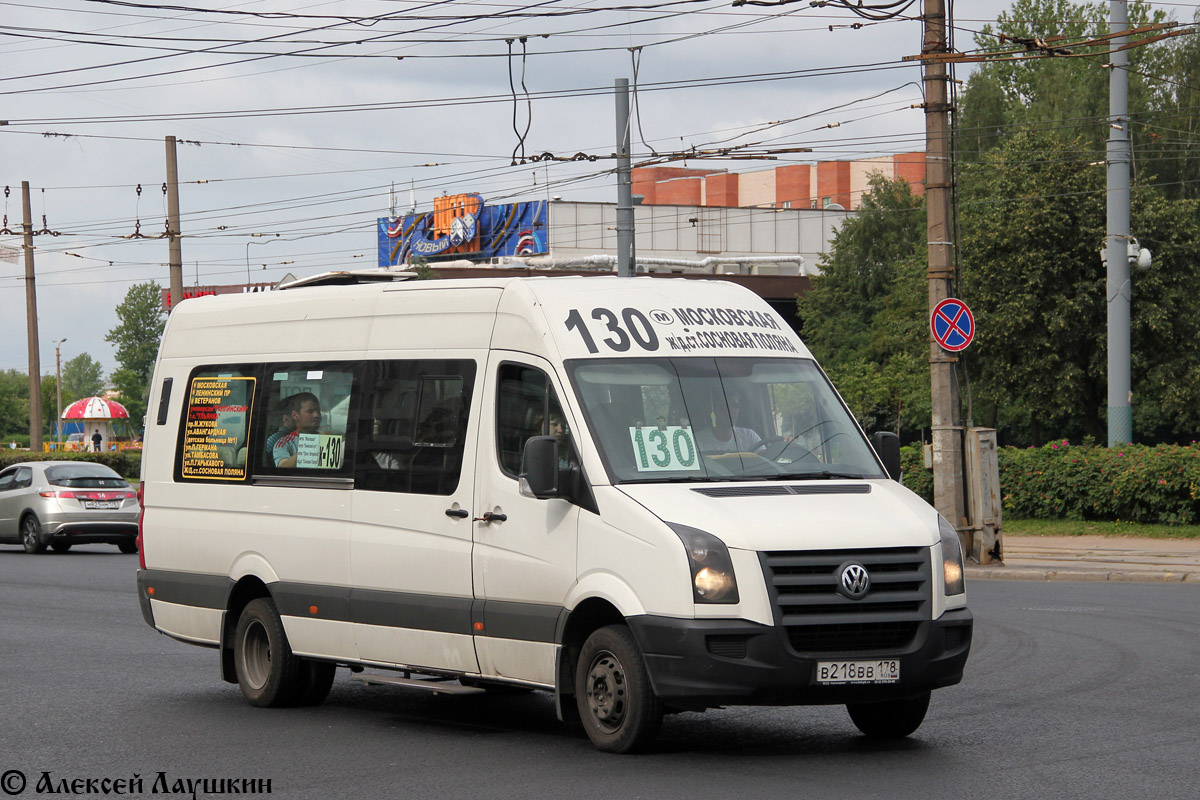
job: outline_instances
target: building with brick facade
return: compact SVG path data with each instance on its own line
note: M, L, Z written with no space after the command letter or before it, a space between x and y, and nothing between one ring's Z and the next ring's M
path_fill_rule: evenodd
M633 194L643 196L642 205L664 205L790 209L822 209L835 205L851 211L858 208L872 173L880 173L890 179L907 181L914 195L924 194L925 156L924 152L910 152L877 158L849 161L828 161L809 164L796 164L739 173L720 170L667 167L635 168L632 172Z

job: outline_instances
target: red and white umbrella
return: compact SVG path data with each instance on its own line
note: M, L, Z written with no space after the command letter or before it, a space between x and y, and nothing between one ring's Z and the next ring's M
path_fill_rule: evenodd
M79 400L71 404L62 414L62 419L67 420L90 419L129 419L129 412L118 402L97 396Z

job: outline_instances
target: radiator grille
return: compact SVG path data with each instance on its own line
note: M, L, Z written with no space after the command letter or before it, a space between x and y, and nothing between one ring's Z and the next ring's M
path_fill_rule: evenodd
M792 648L800 653L872 652L904 650L911 643L922 622L931 617L931 581L930 552L927 547L817 551L786 551L762 553L761 559L777 623L785 629ZM859 601L847 598L837 592L837 571L850 560L862 564L871 575L870 592Z

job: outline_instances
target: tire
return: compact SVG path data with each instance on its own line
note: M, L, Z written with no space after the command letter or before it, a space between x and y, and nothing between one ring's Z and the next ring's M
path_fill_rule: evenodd
M256 707L284 707L296 704L308 686L304 662L292 654L280 617L270 598L258 598L246 605L239 619L234 640L234 665L239 686L248 702Z
M40 525L36 517L32 514L28 514L21 520L21 539L26 553L35 554L42 553L46 549L46 545L41 539L41 530Z
M904 738L916 731L924 720L930 701L930 691L915 697L899 700L876 703L847 705L847 709L853 722L863 734L871 738L890 739Z
M591 634L582 647L575 670L576 703L583 726L593 744L602 752L627 753L645 750L654 740L661 725L663 711L660 699L654 694L644 660L632 634L626 626L616 625L599 629Z
M306 660L301 660L301 667L302 684L295 701L296 706L318 706L324 702L330 691L335 677L336 665L331 663Z
M135 541L130 540L118 543L118 548L121 553L126 554L137 554L138 549Z
M68 542L55 542L50 545L52 550L57 553L66 553L72 548L72 544Z

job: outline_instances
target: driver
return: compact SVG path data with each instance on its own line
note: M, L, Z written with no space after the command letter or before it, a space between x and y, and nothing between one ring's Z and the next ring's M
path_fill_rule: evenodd
M706 453L728 453L737 452L760 453L766 447L760 435L751 428L737 426L742 401L738 394L734 393L728 399L729 415L714 414L715 421L712 429L702 429L697 434L699 449Z

